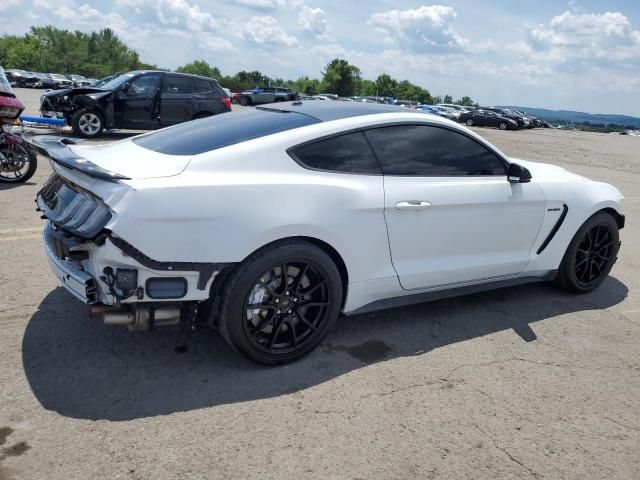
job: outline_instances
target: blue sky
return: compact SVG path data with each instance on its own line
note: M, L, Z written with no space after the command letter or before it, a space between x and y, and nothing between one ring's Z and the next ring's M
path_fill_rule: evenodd
M31 25L49 25L85 31L109 27L140 54L144 61L171 69L196 59L204 59L228 74L241 70L257 69L273 77L296 78L303 75L318 76L324 65L334 57L344 58L360 67L364 77L373 79L383 71L399 79L408 79L439 95L470 96L483 104L501 104L578 110L596 113L621 113L640 116L640 1L586 1L455 0L434 2L377 0L362 2L327 0L0 0L0 19L0 33L25 33Z

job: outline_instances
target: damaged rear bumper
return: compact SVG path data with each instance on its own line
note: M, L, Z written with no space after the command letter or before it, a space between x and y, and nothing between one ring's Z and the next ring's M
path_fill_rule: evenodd
M123 240L108 236L103 237L96 241L79 239L49 223L44 230L43 236L45 251L52 270L60 285L81 301L88 304L101 303L105 305L133 304L143 302L174 302L203 301L208 299L211 285L216 276L227 264L191 264L154 261L135 249L125 252L120 248L123 244L128 245Z

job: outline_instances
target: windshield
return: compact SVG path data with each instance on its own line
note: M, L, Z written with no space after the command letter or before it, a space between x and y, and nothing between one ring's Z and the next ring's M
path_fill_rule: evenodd
M5 75L4 71L2 67L0 67L0 94L3 94L13 96L13 92L7 79Z
M50 77L54 79L65 80L67 80L67 78L60 74L49 74Z
M118 88L131 79L135 74L133 73L127 73L114 78L99 87L108 90L114 90Z

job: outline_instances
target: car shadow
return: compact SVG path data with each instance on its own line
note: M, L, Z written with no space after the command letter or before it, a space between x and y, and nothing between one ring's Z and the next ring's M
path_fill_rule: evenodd
M404 356L425 355L438 348L501 331L512 330L526 342L537 340L531 324L567 313L608 308L623 301L627 295L627 286L610 276L597 291L586 295L576 296L543 284L526 285L358 316L342 318L321 346L298 362L281 367L264 367L251 363L232 351L214 331L201 329L188 339L186 352L179 353L183 338L179 332L165 328L153 332L132 334L124 328L106 326L97 320L88 317L88 307L80 305L63 289L55 289L46 296L27 325L22 344L24 370L34 394L43 407L68 417L97 420L121 421L278 396L306 389L368 365Z
M31 181L21 182L16 183L12 182L4 182L0 181L0 191L10 190L16 188L23 186L36 185L36 183Z

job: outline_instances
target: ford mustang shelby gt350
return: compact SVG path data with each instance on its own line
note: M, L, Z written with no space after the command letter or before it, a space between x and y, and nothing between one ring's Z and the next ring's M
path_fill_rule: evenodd
M103 315L104 322L141 330L182 321L214 323L233 349L258 362L270 364L292 361L318 346L340 313L351 314L531 281L553 281L572 292L589 292L605 280L618 255L620 230L624 225L620 192L611 185L593 181L556 166L510 158L467 128L443 118L387 105L298 101L276 104L190 122L106 145L88 146L52 137L31 137L32 146L51 159L54 173L37 196L38 207L48 219L43 241L50 264L62 287Z

